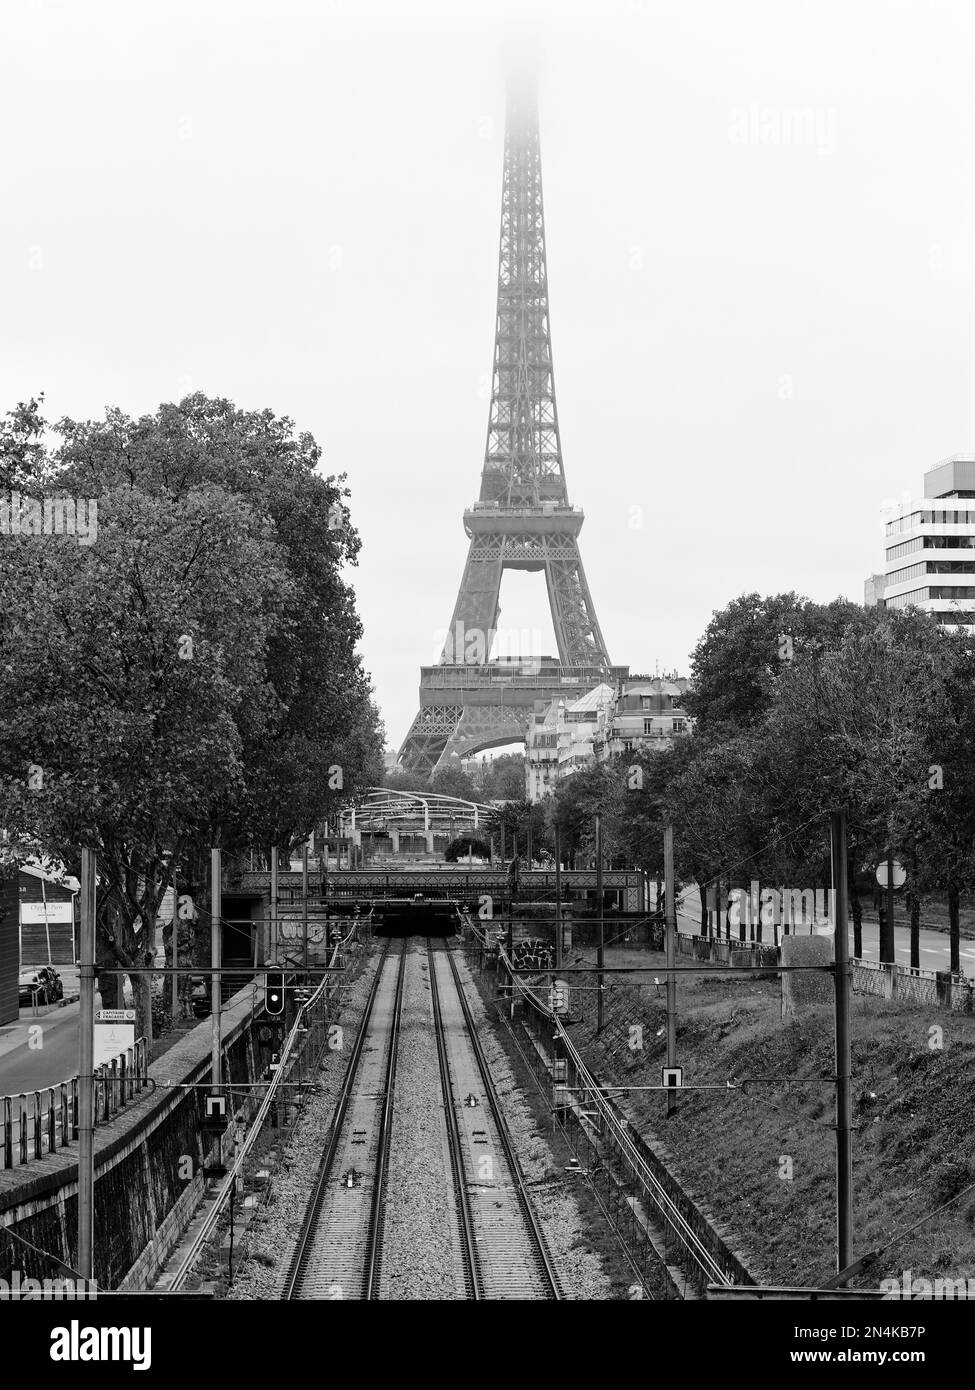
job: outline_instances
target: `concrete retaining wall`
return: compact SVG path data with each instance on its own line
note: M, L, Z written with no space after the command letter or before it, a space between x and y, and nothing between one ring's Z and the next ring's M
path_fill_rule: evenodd
M204 1085L210 1078L210 1023L208 1019L189 1032L148 1069L155 1088L95 1132L95 1280L105 1289L142 1286L164 1261L203 1188L202 1164L216 1159L216 1145L201 1133ZM0 1172L0 1224L46 1253L42 1256L10 1240L0 1241L0 1278L19 1268L23 1277L51 1277L55 1260L77 1267L77 1147L72 1145L23 1168ZM250 985L231 1000L223 1014L225 1075L237 1088L238 1108L249 1109L243 1090L260 1077L271 1050L256 1041ZM224 1158L233 1146L233 1129L219 1141Z

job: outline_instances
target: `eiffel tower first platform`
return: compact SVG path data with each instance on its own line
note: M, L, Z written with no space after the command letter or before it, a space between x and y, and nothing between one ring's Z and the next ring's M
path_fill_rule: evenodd
M570 505L565 480L555 396L549 316L537 102L533 84L523 80L508 84L493 386L479 500L462 515L470 547L440 664L421 668L420 708L399 753L403 770L431 774L445 760L524 739L535 701L564 697L573 701L601 682L613 684L627 676L628 668L611 666L583 568L578 539L584 519L582 509ZM505 568L544 572L559 657L490 659L498 622L501 578Z

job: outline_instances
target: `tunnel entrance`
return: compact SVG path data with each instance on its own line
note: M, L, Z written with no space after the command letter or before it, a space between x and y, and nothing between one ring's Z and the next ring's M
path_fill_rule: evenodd
M377 905L374 934L379 937L440 936L454 936L457 932L459 922L456 904L452 900L440 899L426 899L418 897L386 900L381 906Z

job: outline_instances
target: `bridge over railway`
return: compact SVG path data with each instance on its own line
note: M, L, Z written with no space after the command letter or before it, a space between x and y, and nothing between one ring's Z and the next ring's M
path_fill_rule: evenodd
M259 965L273 958L272 941L289 942L293 948L303 948L306 938L314 952L327 941L327 921L347 922L353 914L371 915L374 930L381 933L385 916L407 918L409 902L432 904L454 902L479 914L487 904L492 917L502 918L511 906L517 915L554 917L557 891L564 910L584 913L595 908L597 885L596 870L562 870L558 886L554 869L523 870L514 882L506 865L467 866L445 864L317 872L278 870L273 888L271 872L245 870L227 875L224 887L224 962ZM606 911L633 917L646 911L645 877L635 870L603 870L602 883Z

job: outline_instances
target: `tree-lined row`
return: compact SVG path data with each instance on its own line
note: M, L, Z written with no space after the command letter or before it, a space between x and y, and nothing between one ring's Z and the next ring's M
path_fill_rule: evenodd
M62 420L49 431L34 401L9 414L0 433L0 488L22 496L97 500L97 541L83 545L70 535L7 535L0 544L0 821L8 834L8 859L40 853L76 872L81 846L99 856L98 944L101 963L117 968L152 960L152 925L175 870L180 891L205 907L209 848L220 845L228 856L253 846L291 848L337 810L357 787L379 781L383 733L356 647L362 631L344 566L355 565L360 543L349 517L344 480L318 472L321 451L313 439L269 411L244 413L225 400L195 395L136 420L112 409L101 422ZM148 1022L148 986L138 989L144 1028Z
M600 812L605 862L639 866L659 881L663 871L663 828L674 824L678 876L701 886L702 906L707 885L720 885L722 902L731 887L820 888L830 885L829 816L833 808L847 809L852 882L892 852L908 871L904 894L916 963L922 904L930 893L948 896L952 969L958 969L959 897L975 889L975 643L968 634L946 630L920 610L866 609L841 599L822 606L789 594L767 597L744 595L713 617L692 657L693 692L687 702L695 730L660 753L642 750L583 770L562 782L545 808L541 835L538 812L520 807L522 847L530 814L535 817L534 843L551 851L557 822L564 855L592 857L595 814ZM884 931L880 958L893 961L893 935ZM853 897L854 924L859 936L859 898Z

